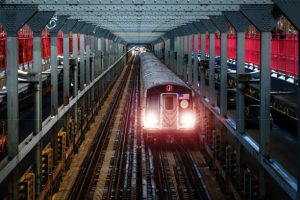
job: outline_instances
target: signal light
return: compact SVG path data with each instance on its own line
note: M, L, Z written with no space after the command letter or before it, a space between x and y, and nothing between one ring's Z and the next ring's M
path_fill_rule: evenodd
M20 200L35 199L35 174L31 172L27 172L20 178L18 186L19 192L19 198Z
M42 151L42 183L45 184L46 184L47 180L48 180L48 176L51 171L51 170L53 163L53 149L51 148L47 148Z
M58 160L61 160L64 154L66 146L66 132L61 132L59 133L58 134L57 142L58 150L57 154L58 156Z

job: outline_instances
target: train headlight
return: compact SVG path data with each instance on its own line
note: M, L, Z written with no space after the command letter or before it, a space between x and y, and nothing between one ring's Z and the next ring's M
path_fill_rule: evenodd
M195 115L194 117L193 113L185 113L181 116L180 123L183 128L193 128L195 125Z
M156 114L149 112L151 113L147 113L144 123L145 128L153 128L157 127L157 126L159 122L158 117Z

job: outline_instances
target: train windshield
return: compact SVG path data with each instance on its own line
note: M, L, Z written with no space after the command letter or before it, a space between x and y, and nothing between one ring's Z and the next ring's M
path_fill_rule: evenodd
M174 106L174 100L173 99L174 95L166 95L164 101L165 99L165 109L168 110L173 110Z

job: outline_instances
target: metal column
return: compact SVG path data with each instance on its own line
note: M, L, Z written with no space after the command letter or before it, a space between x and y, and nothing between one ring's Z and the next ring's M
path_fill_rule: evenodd
M91 81L94 81L95 77L95 43L94 36L92 36L93 40L91 41L93 41L91 47L92 47L91 50ZM91 90L91 94L92 106L94 106L95 102L95 86L93 86Z
M82 91L84 89L85 81L85 57L84 53L85 55L84 40L84 33L82 32L80 32L80 90Z
M47 26L49 30L51 38L51 62L50 60L51 69L50 74L51 72L51 116L56 116L58 113L58 71L57 67L58 63L57 56L57 35L59 31L63 25L67 17L63 16L61 16L57 18L52 18ZM57 148L58 150L57 143L57 126L55 126L52 130L53 133L51 139L51 145L53 149L53 163L56 164L58 156L57 153ZM51 26L53 21L55 22L56 26Z
M209 40L210 38L210 45L209 52L210 50L209 57L209 100L211 104L215 106L216 104L215 86L215 33L210 33Z
M220 91L220 112L221 116L226 116L227 114L227 100L228 96L227 89L227 33L222 32L221 35L221 66Z
M184 80L184 59L185 47L184 49L185 45L185 41L184 43L185 36L181 36L180 39L181 41L179 49L180 47L180 61L179 70L179 74Z
M193 84L193 76L192 78L193 74L192 76L193 71L192 60L192 41L193 35L189 35L188 38L188 64L187 70L188 74L187 72L188 76L188 84L191 85Z
M42 33L38 34L35 33L33 40L33 55L34 59L33 64L33 72L35 73L35 77L37 78L36 82L34 85L35 111L35 128L34 132L35 134L39 133L42 128L42 91L41 70L42 65L41 54L41 34ZM40 193L42 188L41 183L41 157L42 145L40 141L35 148L35 164L36 186L36 193L38 194Z
M198 69L198 41L199 37L198 39L198 34L194 34L194 56L193 71L193 85L194 89L198 90L198 75L199 77L198 71L199 67Z
M206 89L204 69L202 65L200 68L200 92L201 96L206 97ZM206 59L205 51L206 41L206 35L205 33L201 33L201 41L200 46L201 44L200 50L201 48L201 53L200 60L202 61Z
M7 32L7 44L9 44L6 49L7 61L7 78L6 82L7 88L7 114L8 136L7 147L8 157L11 159L18 154L19 136L19 108L18 85L18 62L16 58L18 57L18 41L16 33L11 33ZM18 169L15 169L10 177L9 186L8 184L9 190L9 195L11 199L18 199L18 182L19 176Z
M6 50L7 60L7 77L6 81L7 91L7 124L8 132L7 151L9 160L16 156L18 154L19 136L19 107L18 84L18 60L15 58L18 58L18 43L17 32L35 12L36 10L31 8L27 9L27 8L23 6L19 8L17 6L13 9L10 7L2 6L0 9L0 22L4 27L6 31L7 35L7 46ZM18 165L12 172L8 181L9 199L18 199L18 178L19 180Z
M260 152L261 152L263 156L269 156L270 154L270 93L271 89L270 64L271 43L270 32L261 32L261 53L260 58L261 62L260 73L261 78L260 81L260 115L259 119L260 123Z
M251 6L242 6L241 10L246 17L254 24L261 33L260 54L261 52L260 58L261 62L260 71L260 108L259 112L260 138L259 145L260 153L264 158L269 158L270 154L270 131L271 133L270 124L270 103L271 81L270 69L271 53L271 32L276 25L276 21L274 17L274 5L269 5L257 6L253 5ZM259 177L259 198L262 199L266 198L267 193L266 188L267 183L266 172L262 165L260 166Z
M176 43L177 55L176 72L178 76L180 73L180 65L181 49L181 38L179 35L176 39L177 42Z
M168 58L168 51L169 53L168 48L169 44L168 46L169 43L169 40L165 40L165 42L164 40L165 44L164 55L165 53L164 61L165 65L169 66L167 65L169 65Z
M175 60L174 56L175 52L175 47L174 49L175 43L174 45L175 41L175 38L170 38L170 51L169 64L171 69L175 72L175 67L174 63L175 65L174 58Z
M62 28L63 34L63 82L63 103L65 107L69 104L70 92L70 68L69 59L70 55L69 50L69 33L77 22L77 20L72 20L68 19ZM70 132L70 128L69 123L70 114L68 111L65 115L64 122L64 128L67 134L67 143L69 146L72 140L72 136Z
M245 66L244 68L245 62L245 32L237 32L237 44L236 42L237 48L237 53L236 51L237 57L237 62L236 60L237 66L237 77L236 96L236 126L239 133L244 133L245 131L245 116L244 112L245 104L244 95L243 91L244 83L241 83L238 78L239 74L244 73L245 71Z
M91 76L90 71L90 46L91 39L90 37L92 36L88 35L86 37L86 67L85 71L86 79L86 84L89 85L90 83L90 74Z
M237 50L237 59L236 63L237 67L237 71L236 78L237 76L236 93L236 124L237 130L240 134L245 132L245 121L244 110L245 106L243 89L244 85L244 83L239 82L239 74L244 73L245 71L245 38L245 32L250 23L249 22L244 15L240 12L225 12L225 15L235 29L237 33L237 44L236 42Z
M223 16L213 16L215 17L211 17L211 19L220 32L221 36L221 52L220 81L220 95L219 99L220 105L220 114L222 117L226 117L227 113L227 97L228 99L227 90L227 41L227 32L229 28L227 19Z
M187 35L186 34L183 38L183 52L184 50L183 57L184 55L183 59L183 63L182 67L183 71L183 78L186 83L188 79L188 72L187 74L188 70L187 71L188 63L188 58L189 42L189 36ZM187 60L184 59L186 58Z
M35 127L33 133L35 134L39 133L42 129L42 56L41 45L42 47L41 39L41 35L42 31L51 18L55 12L38 12L32 17L28 23L31 28L33 32L33 76L33 80L28 80L34 84L34 108L35 106L34 113L34 121ZM41 141L36 144L35 150L35 166L34 164L35 172L35 190L36 194L40 193L42 189L42 172L41 174L42 161L41 163L42 157L41 153L42 151L42 143Z

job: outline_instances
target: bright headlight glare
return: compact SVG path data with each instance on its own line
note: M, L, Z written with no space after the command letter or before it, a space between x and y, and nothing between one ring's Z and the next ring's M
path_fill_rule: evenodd
M180 122L182 126L182 127L187 128L193 128L195 125L195 116L191 113L184 113L181 118Z
M146 128L152 128L157 126L159 121L158 118L159 117L155 114L150 112L149 114L148 112L145 118L144 125Z

